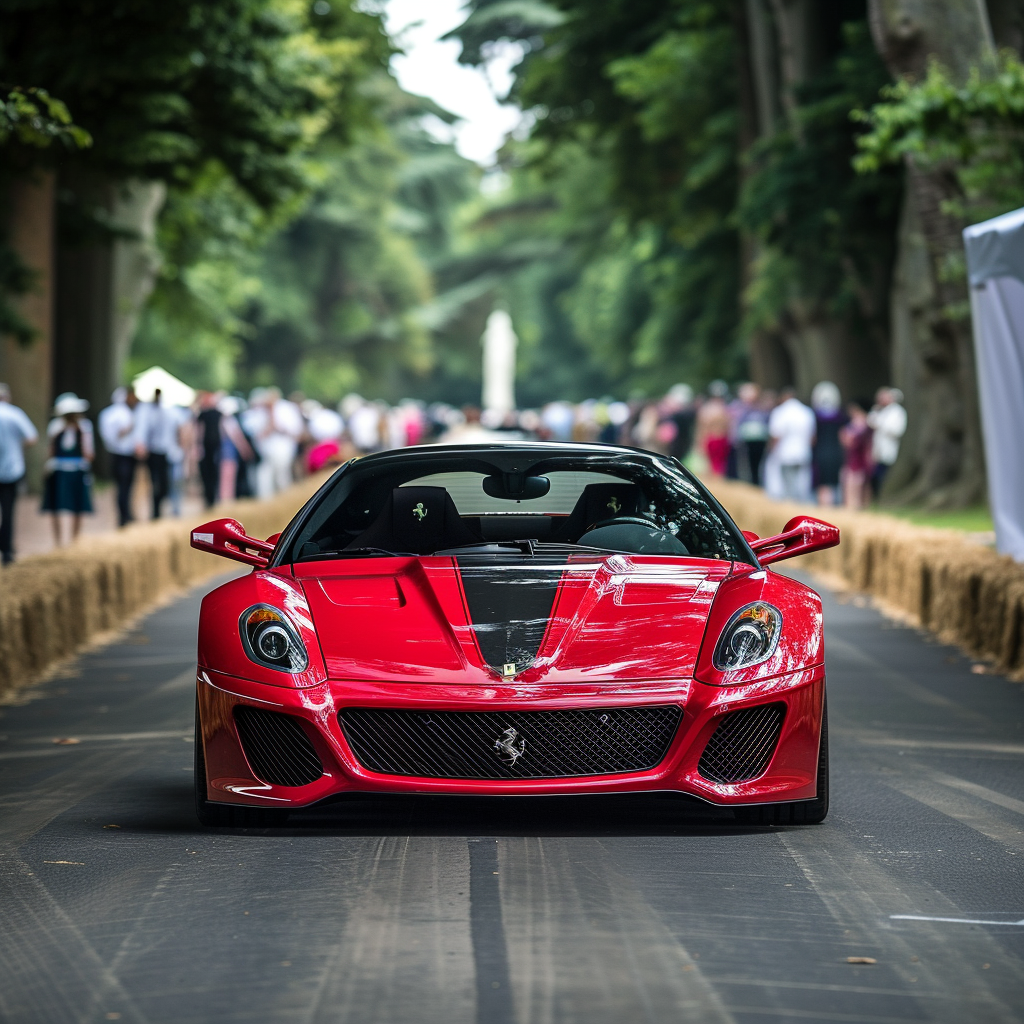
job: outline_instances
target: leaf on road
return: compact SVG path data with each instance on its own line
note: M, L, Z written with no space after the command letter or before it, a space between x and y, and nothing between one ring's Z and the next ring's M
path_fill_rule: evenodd
M81 742L78 738L64 737L60 737L58 738L54 738L52 742L57 745L73 745L78 744Z
M857 964L872 965L878 963L875 958L860 956L852 956L845 959L848 964Z

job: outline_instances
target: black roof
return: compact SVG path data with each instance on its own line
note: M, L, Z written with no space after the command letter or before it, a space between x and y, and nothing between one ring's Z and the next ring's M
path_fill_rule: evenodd
M669 457L640 448L593 443L514 440L464 444L431 444L392 449L359 457L357 463L361 468L373 464L410 459L439 460L461 456L484 461L504 470L519 470L528 465L554 457L585 458L590 455L605 461L618 455L633 459L640 457L655 462L677 462Z

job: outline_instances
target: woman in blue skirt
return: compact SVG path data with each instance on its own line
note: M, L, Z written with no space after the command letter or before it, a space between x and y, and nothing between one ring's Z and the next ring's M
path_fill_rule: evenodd
M54 404L53 416L47 431L50 457L47 461L42 510L52 513L55 544L62 545L61 512L72 513L71 540L76 539L80 531L82 513L93 513L91 494L91 467L95 453L92 423L83 416L89 407L89 402L70 392L59 395Z

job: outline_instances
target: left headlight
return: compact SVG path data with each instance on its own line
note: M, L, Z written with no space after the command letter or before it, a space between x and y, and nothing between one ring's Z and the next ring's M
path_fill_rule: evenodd
M782 613L774 606L762 601L744 607L734 614L723 631L716 646L713 658L713 665L722 672L756 664L769 658L776 650L781 632L782 624Z
M260 604L249 607L240 617L239 628L245 650L250 659L263 666L293 674L302 673L308 666L308 657L304 646L295 628L282 611L269 605Z

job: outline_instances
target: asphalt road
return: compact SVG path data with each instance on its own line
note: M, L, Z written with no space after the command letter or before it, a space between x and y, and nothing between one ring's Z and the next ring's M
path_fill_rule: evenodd
M198 592L152 615L122 640L83 657L72 672L0 712L0 1020L15 1022L354 1022L358 1024L617 1024L621 1022L1024 1021L1024 688L997 676L972 674L970 660L856 604L827 599L829 708L832 733L833 809L823 826L800 828L737 827L724 815L668 797L547 799L365 798L300 815L282 831L201 831L191 806L193 662Z

